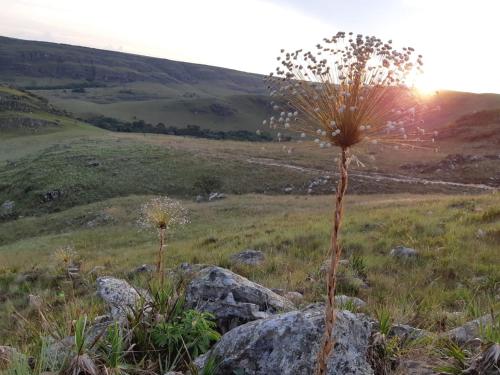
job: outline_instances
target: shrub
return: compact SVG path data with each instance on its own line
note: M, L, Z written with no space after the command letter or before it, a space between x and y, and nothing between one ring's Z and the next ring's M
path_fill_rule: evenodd
M210 175L202 175L197 177L194 183L194 189L201 194L208 195L222 188L222 182L220 178L216 176Z

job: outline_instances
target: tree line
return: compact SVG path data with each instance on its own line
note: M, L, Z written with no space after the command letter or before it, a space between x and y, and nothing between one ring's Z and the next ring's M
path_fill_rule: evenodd
M237 130L221 131L202 128L197 125L188 125L182 128L165 124L160 122L155 125L142 120L138 120L131 122L122 121L118 119L104 116L95 116L81 120L103 129L121 132L144 133L164 134L173 135L223 140L254 141L272 141L271 135L267 133L262 133L258 134L247 130Z

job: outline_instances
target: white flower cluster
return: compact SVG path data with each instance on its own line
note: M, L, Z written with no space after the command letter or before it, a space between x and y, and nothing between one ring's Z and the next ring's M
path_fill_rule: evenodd
M279 65L267 80L271 95L274 99L271 106L279 115L263 122L272 129L281 129L298 132L301 140L310 135L319 147L339 146L343 148L350 147L364 140L391 143L402 141L407 144L421 134L415 126L420 112L407 85L407 79L420 71L423 64L421 55L415 56L413 47L405 47L400 50L393 48L391 40L384 42L379 38L357 34L340 32L330 38L325 38L322 44L317 44L314 52L300 49L290 52L283 50L278 58ZM282 134L277 138L282 139Z
M187 224L189 221L187 214L187 210L182 206L180 202L165 196L152 198L152 199L141 206L140 212L140 216L138 223L141 227L158 230L163 229L169 229L174 226Z

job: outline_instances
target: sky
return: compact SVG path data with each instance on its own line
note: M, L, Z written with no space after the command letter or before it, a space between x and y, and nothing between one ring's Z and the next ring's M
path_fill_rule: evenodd
M325 37L330 37L338 31L351 31L393 40L396 46L413 46L418 53L424 55L425 71L416 84L424 91L447 89L463 91L500 93L500 0L214 0L12 0L0 0L0 35L26 39L73 44L231 68L251 72L267 74L276 67L276 57L281 49L311 48Z

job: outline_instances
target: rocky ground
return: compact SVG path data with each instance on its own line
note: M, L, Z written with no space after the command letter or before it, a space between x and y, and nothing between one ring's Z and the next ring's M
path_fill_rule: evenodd
M324 327L324 305L320 303L303 306L296 304L284 296L221 267L202 265L183 264L176 269L169 271L170 275L180 275L189 279L185 295L187 307L212 314L222 337L208 352L193 360L198 371L203 371L210 359L214 357L218 363L216 374L279 375L312 375ZM489 351L481 351L479 335L480 327L492 323L492 316L488 315L439 335L397 323L386 327L383 321L362 313L355 313L343 308L351 301L359 306L364 305L361 299L343 295L336 298L341 310L337 311L337 321L334 331L335 347L328 361L328 374L358 375L381 374L406 374L421 375L447 373L436 370L440 359L446 361L443 356L422 356L418 349L446 340L457 345L465 345L473 354L469 368L463 374L491 375L499 373L499 345L490 347ZM87 330L87 341L99 340L102 331L118 321L127 330L127 316L142 299L150 299L148 292L132 286L129 282L109 276L97 278L97 293L108 307L108 314L95 320ZM63 358L72 354L74 337L66 337L51 343L48 352L54 357ZM6 368L15 356L23 355L15 348L0 346L0 368ZM408 257L415 256L409 248L397 248L392 256ZM153 272L154 267L143 265L132 272L136 273ZM260 258L260 254L246 251L244 258ZM32 302L35 306L42 303L33 295ZM241 259L241 254L235 254L235 259ZM191 369L185 374L194 374Z

